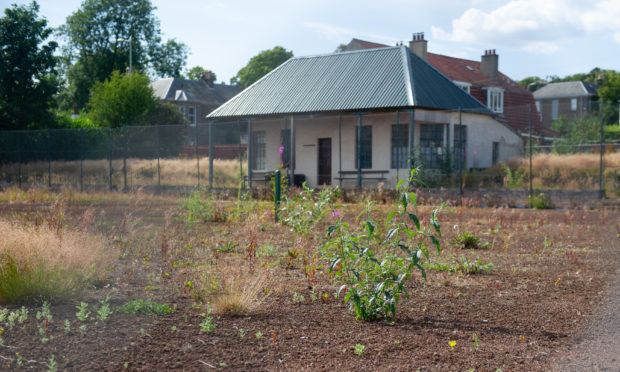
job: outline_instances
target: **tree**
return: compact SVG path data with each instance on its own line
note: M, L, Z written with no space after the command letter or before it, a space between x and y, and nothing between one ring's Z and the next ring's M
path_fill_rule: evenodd
M185 45L174 40L161 45L159 22L153 13L155 9L150 0L85 0L77 11L70 15L60 30L68 42L64 52L63 62L67 67L66 76L69 86L63 106L69 108L75 105L79 108L84 107L88 101L90 89L94 83L105 81L114 70L126 71L129 64L130 42L132 51L133 67L134 71L146 73L151 69L158 74L174 73L181 70L185 63L187 49ZM185 52L176 57L170 54L179 50Z
M95 125L99 127L117 127L129 125L143 125L147 123L147 118L149 113L156 108L157 103L155 98L147 76L139 73L135 73L127 75L114 71L109 79L101 83L97 83L93 86L90 99L88 103L89 116Z
M50 110L53 106L53 96L57 90L58 84L55 75L55 68L58 60L53 54L58 44L52 41L43 44L50 35L53 29L47 28L47 20L38 17L39 5L33 1L29 6L20 6L14 5L10 8L5 9L4 14L0 21L0 129L19 129L49 127L55 123L54 117Z
M185 44L178 42L174 39L170 39L164 44L159 45L151 52L152 56L152 64L156 75L163 78L166 77L182 77L182 70L185 66L187 57L189 51L187 46Z
M534 91L540 88L543 83L543 81L540 77L534 76L529 76L519 81L519 84L525 88L533 92Z
M235 77L231 78L231 84L235 84L243 88L245 88L252 84L293 56L293 51L288 51L282 47L277 46L272 49L262 51L257 55L251 58L248 64L240 70Z
M212 71L204 68L200 66L195 66L193 67L187 71L187 78L191 80L197 80L201 78L203 72L210 73L213 80L214 81L218 80L216 74Z

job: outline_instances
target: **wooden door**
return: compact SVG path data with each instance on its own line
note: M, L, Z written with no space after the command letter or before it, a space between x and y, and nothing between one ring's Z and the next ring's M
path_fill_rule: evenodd
M331 185L332 175L332 153L331 138L318 138L318 185Z

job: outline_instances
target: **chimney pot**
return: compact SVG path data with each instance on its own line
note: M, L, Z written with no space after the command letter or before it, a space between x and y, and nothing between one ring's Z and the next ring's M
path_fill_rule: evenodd
M427 60L427 42L424 38L424 32L417 32L419 33L414 33L412 39L409 43L409 48L417 55L423 59Z
M490 50L485 50L485 54L481 58L480 70L482 74L490 80L494 81L498 81L499 77L498 66L498 62L499 58L497 54L495 49L488 49Z

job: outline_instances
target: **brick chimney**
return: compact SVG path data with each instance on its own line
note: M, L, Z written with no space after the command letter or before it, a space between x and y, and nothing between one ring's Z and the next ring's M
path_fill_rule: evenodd
M485 50L484 54L481 58L480 70L483 75L489 79L493 81L497 81L499 76L498 71L498 56L496 53L495 48L491 50Z
M214 81L212 73L209 71L202 71L201 74L201 80L204 80L210 88L213 88L214 86Z
M423 59L427 61L427 42L424 38L424 32L413 33L412 40L409 42L409 46L412 51Z

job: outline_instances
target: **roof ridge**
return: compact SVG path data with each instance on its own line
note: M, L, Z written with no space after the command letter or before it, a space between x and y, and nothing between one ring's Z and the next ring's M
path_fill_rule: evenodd
M388 46L384 47L367 49L364 49L349 51L325 53L310 55L299 56L293 57L288 60L293 60L313 58L322 57L329 57L343 55L359 53L367 53L382 52L386 50L390 50L399 48L405 46Z

